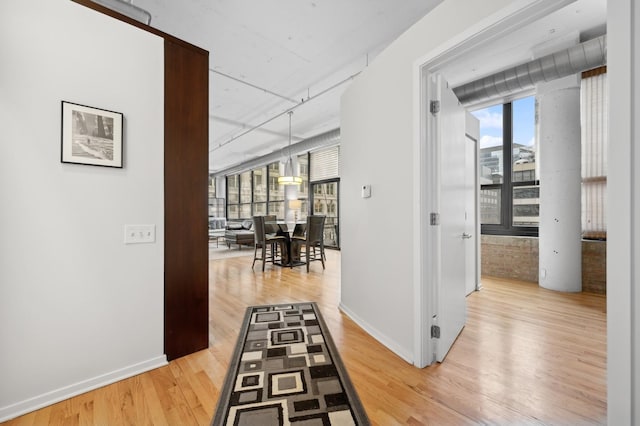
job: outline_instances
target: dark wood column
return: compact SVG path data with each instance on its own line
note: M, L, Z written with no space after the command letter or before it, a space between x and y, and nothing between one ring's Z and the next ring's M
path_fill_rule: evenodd
M165 353L169 360L189 354L208 347L208 204L208 53L165 38L165 242Z

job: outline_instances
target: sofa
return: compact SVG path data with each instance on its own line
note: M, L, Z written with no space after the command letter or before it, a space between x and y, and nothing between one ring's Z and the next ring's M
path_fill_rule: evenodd
M243 221L227 222L224 238L228 248L235 244L240 249L242 245L253 246L254 242L253 220L245 220Z

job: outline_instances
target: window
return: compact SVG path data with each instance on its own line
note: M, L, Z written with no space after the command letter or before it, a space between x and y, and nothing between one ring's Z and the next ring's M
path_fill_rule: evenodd
M269 192L268 197L268 206L267 210L269 215L275 215L278 220L285 220L285 215L284 203L285 197L284 187L278 183L278 178L280 175L280 162L275 162L268 165Z
M267 189L267 166L256 169L253 170L253 216L267 215L267 196L268 198Z
M537 237L539 220L539 181L536 160L537 148L535 134L535 97L527 97L502 105L492 106L472 113L480 120L480 202L482 233L489 234L516 235L533 235Z
M313 214L326 215L324 234L325 246L330 247L339 247L339 179L331 179L321 182L312 184L313 188Z
M339 177L339 165L340 159L339 150L339 146L334 146L320 151L312 152L310 156L311 157L310 180L314 182Z
M582 188L582 233L584 239L606 239L606 209L607 165L608 133L608 96L606 66L583 73L581 83L581 102Z
M216 187L217 179L212 175L209 176L208 199L208 216L211 218L220 218L225 217L225 211L226 205L225 198L216 198Z
M240 174L240 195L239 218L242 219L248 219L252 216L251 212L252 194L252 171L248 171Z
M298 189L298 198L301 202L300 210L297 214L297 221L306 221L307 216L309 209L308 201L309 197L309 157L308 153L306 153L298 156L297 157L299 171L299 175L302 179L302 183Z
M209 175L209 179L208 194L209 198L216 198L216 179L213 175Z
M240 180L238 175L227 176L227 219L239 219L239 203L240 199L239 184Z
M339 208L337 202L337 186L323 186L310 188L310 178L311 168L315 170L316 176L331 176L333 181L338 181L339 147L334 146L325 150L297 155L295 160L302 183L297 189L297 195L289 191L285 191L285 187L277 182L282 171L280 162L276 162L234 175L227 176L227 219L247 219L257 215L275 215L278 220L286 220L305 221L308 214L313 208L313 196L310 192L316 191L316 195L332 199L328 202L325 202L319 207L323 213L336 217L334 227L337 232L337 217ZM292 198L294 195L300 202L300 208L290 206L286 197ZM318 163L314 169L312 166L314 157ZM337 242L337 236L332 239Z

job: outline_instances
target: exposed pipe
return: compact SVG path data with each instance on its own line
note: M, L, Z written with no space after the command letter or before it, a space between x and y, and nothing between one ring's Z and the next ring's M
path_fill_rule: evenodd
M277 161L289 155L296 155L300 153L314 150L320 148L327 147L338 144L340 140L340 129L338 128L303 140L297 143L290 145L290 150L286 147L265 155L214 173L213 176L218 177L239 173Z
M131 3L131 1L119 0L91 0L94 2L114 11L147 25L150 25L151 21L151 14L147 11Z
M306 100L304 99L300 102L292 107L283 111L260 123L246 130L222 143L219 144L209 150L210 153L217 150L239 138L257 129L287 113L294 110L300 106L313 100L322 95L351 80L357 76L361 72L358 72L350 76L321 91L313 96L307 98Z
M264 88L253 84L230 75L213 69L209 68L209 71L232 80L264 92L288 101L297 105L298 101Z
M545 56L469 83L459 86L453 89L460 102L465 106L495 98L500 98L510 94L534 88L535 84L554 80L601 66L606 64L607 49L606 35L593 39L566 49Z

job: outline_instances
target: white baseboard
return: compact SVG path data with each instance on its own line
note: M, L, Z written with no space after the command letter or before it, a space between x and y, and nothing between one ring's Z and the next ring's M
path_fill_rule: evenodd
M342 303L339 304L339 309L359 326L375 339L393 352L407 362L413 365L413 353L398 345L394 340L389 338L367 322L357 315Z
M166 357L167 356L163 355L158 357L101 375L54 390L4 407L0 407L0 423L27 413L89 391L136 375L168 364Z

